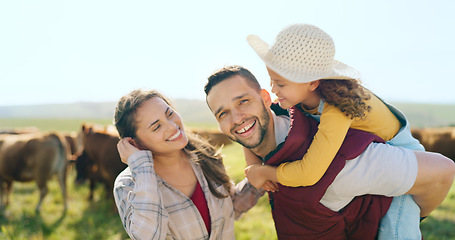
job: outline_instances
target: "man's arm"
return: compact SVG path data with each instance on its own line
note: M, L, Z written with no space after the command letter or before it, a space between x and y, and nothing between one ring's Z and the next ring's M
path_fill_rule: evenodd
M445 198L452 185L455 173L455 163L450 159L438 153L415 151L418 164L418 172L416 180L413 186L406 194L411 194L421 209L421 217L424 217L430 214L430 212L437 208Z
M235 215L235 219L238 219L242 214L250 209L255 206L260 197L264 195L265 191L258 189L254 187L249 183L247 179L245 179L234 186L232 190L231 196L233 204Z
M345 166L335 179L327 191L325 196L321 199L321 203L330 204L337 209L341 208L350 201L353 197L368 194L391 196L400 196L404 194L411 194L421 210L421 216L426 216L437 207L439 206L446 196L452 184L455 173L455 163L448 158L436 153L409 150L401 147L397 147L386 144L377 143L373 143L360 155L355 159L347 161Z
M404 194L411 194L421 210L421 216L426 216L437 207L439 206L446 196L452 184L455 173L455 163L448 158L440 154L435 153L411 150L386 144L376 143L372 143L357 159L349 160L327 191L320 203L330 204L337 209L341 208L350 201L353 197L368 194L391 196L400 196Z

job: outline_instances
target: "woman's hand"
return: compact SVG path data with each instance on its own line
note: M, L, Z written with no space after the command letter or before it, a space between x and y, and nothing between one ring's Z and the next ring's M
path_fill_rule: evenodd
M129 157L134 153L141 150L138 149L138 148L133 145L134 144L132 138L128 137L122 139L118 142L117 147L119 154L123 163L128 164L127 162Z

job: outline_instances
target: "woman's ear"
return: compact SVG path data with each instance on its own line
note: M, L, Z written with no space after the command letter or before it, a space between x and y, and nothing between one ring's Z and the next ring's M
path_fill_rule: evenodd
M320 83L321 80L318 80L310 82L310 91L315 91L318 87Z
M146 150L146 147L143 146L140 141L136 138L132 139L130 142L132 145L140 150Z
M260 95L261 93L261 96L265 106L268 107L270 107L272 103L270 95L267 90L263 89L262 88Z

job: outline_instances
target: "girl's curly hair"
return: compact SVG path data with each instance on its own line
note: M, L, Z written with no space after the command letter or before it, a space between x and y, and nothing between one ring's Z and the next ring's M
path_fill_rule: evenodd
M323 100L328 103L333 105L337 107L348 116L352 119L357 118L361 119L365 117L367 112L371 111L371 106L366 105L365 101L371 99L371 96L368 90L365 89L360 83L360 82L354 79L321 79L317 90Z

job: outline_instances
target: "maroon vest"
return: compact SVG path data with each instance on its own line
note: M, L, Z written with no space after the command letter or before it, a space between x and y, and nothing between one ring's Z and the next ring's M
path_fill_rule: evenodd
M347 159L353 159L363 152L371 142L384 142L380 137L358 130L350 129L340 149L325 174L315 185L307 187L290 187L279 185L279 191L269 194L278 239L360 239L364 240L375 239L380 221L387 211L393 198L374 195L368 195L357 197L348 205L338 212L328 209L319 202L326 190L344 166ZM294 107L290 108L291 128L285 142L266 157L266 164L276 166L281 163L301 159L306 152L316 132L319 123Z

